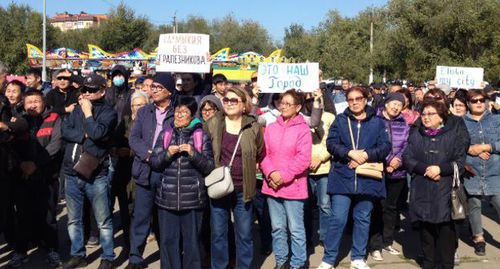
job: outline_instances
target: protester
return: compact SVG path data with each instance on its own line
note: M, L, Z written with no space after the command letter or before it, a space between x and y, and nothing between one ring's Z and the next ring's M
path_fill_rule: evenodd
M377 117L374 109L367 105L368 93L361 87L352 87L346 93L348 107L343 113L339 114L330 128L327 140L327 148L334 158L333 167L329 173L328 192L331 196L332 210L332 219L326 233L325 252L322 264L318 267L322 269L332 268L337 260L339 247L351 204L353 205L354 226L353 231L353 244L351 252L351 268L357 269L361 268L365 269L370 267L364 261L369 234L370 218L374 199L384 198L386 194L384 179L374 179L366 176L356 175L355 168L367 162L384 162L391 149L391 144L388 137L383 120ZM353 135L349 135L351 128Z
M111 200L109 195L111 182L108 175L110 144L117 122L117 113L104 101L106 80L95 73L86 78L81 93L79 104L63 122L62 127L62 136L67 142L63 164L65 176L65 188L68 216L68 231L71 241L71 258L64 264L64 268L77 268L87 265L85 249L83 242L82 211L84 197L89 197L100 233L100 241L103 252L99 269L113 268L114 253L113 248L113 231L112 214L110 206Z
M51 89L50 83L42 81L42 70L38 68L30 68L25 75L26 81L26 85L28 89L38 90L42 92L45 97L47 94Z
M499 133L500 125L500 116L492 114L487 108L488 99L484 91L478 90L470 90L468 96L467 101L470 112L464 117L466 126L471 138L471 143L466 160L466 167L465 188L469 196L468 203L470 212L469 216L470 226L472 231L475 254L479 256L485 256L485 241L483 233L481 218L481 201L484 196L491 198L491 202L496 209L498 216L500 216L500 181L498 180L500 176L500 137Z
M250 98L246 92L238 88L229 88L223 100L224 110L218 113L205 123L205 128L211 137L214 156L215 166L228 165L240 135L241 140L237 150L231 170L231 174L234 186L234 192L219 199L210 199L211 213L211 248L211 269L227 268L229 262L228 237L228 222L232 212L234 216L236 244L236 269L250 268L253 258L253 243L252 234L253 212L252 199L255 194L256 178L256 164L260 162L264 153L264 143L261 128L256 119L248 114L251 109Z
M14 202L16 209L16 218L18 223L15 227L15 238L14 253L7 266L17 268L26 263L28 258L27 254L29 241L41 241L43 248L47 250L47 261L51 267L57 267L62 264L58 253L58 237L56 217L57 213L58 175L62 158L61 151L62 140L61 133L61 120L58 115L45 106L45 100L40 90L30 90L24 94L24 105L25 117L29 126L29 139L19 149L18 153L21 158L20 169L21 175L14 183Z
M186 268L201 269L200 236L203 212L203 208L207 205L208 199L204 179L214 168L212 148L211 141L207 134L203 133L201 120L194 117L197 110L197 104L193 97L180 97L176 105L174 115L174 122L163 131L159 138L151 158L152 169L161 173L161 181L156 188L155 202L158 207L158 217L160 226L161 262L161 267L176 269ZM197 132L201 132L201 136L197 138Z
M405 99L404 95L398 92L388 93L385 99L385 105L377 111L377 116L383 120L392 146L391 151L386 158L385 178L386 196L381 202L375 202L374 209L372 213L370 247L372 259L379 261L383 260L382 249L393 255L399 255L401 252L393 247L394 235L396 223L399 218L398 202L403 192L408 190L405 187L407 183L406 179L407 175L403 167L403 153L406 148L409 135L410 128L401 112L404 106L408 103Z
M0 60L0 94L4 94L6 89L7 82L7 76L9 72L9 70L7 66L2 62Z
M455 116L462 117L466 114L468 110L467 103L467 91L461 89L456 92L453 99L451 101L451 106L450 110Z
M6 86L5 95L8 100L10 104L11 109L13 117L22 117L24 111L23 100L23 94L25 90L25 85L21 82L17 80L13 80L13 81L8 82Z
M52 107L53 111L57 113L61 116L66 116L73 111L78 101L78 96L79 92L75 88L70 85L71 72L67 69L61 69L59 72L55 73L56 85L47 93L46 97L47 105Z
M215 74L212 79L213 88L212 90L212 94L216 96L217 98L221 99L224 97L226 89L227 83L227 78L222 74Z
M416 111L421 111L421 107L423 100L424 96L424 92L422 87L417 87L414 92L414 96L413 109Z
M269 125L266 129L264 139L266 147L266 154L261 164L262 170L266 177L266 181L262 188L262 193L268 195L267 201L271 218L273 242L273 250L276 261L276 268L286 268L289 255L288 240L288 232L290 232L291 248L290 268L300 268L305 265L307 257L306 248L306 238L304 226L304 207L305 201L308 197L307 182L308 169L311 161L312 137L303 116L299 114L303 104L303 96L292 89L285 92L282 96L279 106L281 114L277 121Z
M214 95L207 95L200 100L200 106L199 113L201 116L204 122L206 122L218 112L222 110L222 103L221 99L220 99Z
M153 79L153 83L150 90L153 103L147 105L138 110L137 115L131 130L129 138L130 148L134 151L135 155L132 170L132 176L135 182L135 203L131 222L130 245L129 263L126 268L129 269L136 269L143 268L143 260L142 255L144 251L146 240L150 233L151 221L153 217L153 227L158 238L158 228L154 217L154 200L156 187L158 183L159 177L151 173L150 158L160 133L165 127L170 125L173 120L174 113L173 108L175 101L175 94L175 82L173 76L167 73L158 73Z
M432 100L423 102L422 119L422 124L410 134L408 146L403 156L404 166L412 176L410 191L410 221L419 223L421 243L423 254L423 269L439 267L446 268L454 268L454 254L456 249L457 237L454 224L451 218L450 199L455 163L460 171L463 171L466 150L461 143L457 143L460 134L454 131L455 126L451 124L450 116L447 111L447 107L442 103ZM437 264L436 251L441 255L440 264Z
M408 125L412 126L419 117L420 115L418 111L412 109L413 105L413 101L412 96L408 89L403 89L403 88L397 91L395 91L402 94L404 98L404 105L402 110L401 113L403 117Z

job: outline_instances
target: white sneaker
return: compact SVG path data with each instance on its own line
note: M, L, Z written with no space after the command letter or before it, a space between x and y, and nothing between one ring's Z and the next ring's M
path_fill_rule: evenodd
M400 251L395 249L392 245L386 247L383 249L389 253L389 254L394 255L400 255L401 253Z
M319 269L334 269L334 266L325 262L323 262L316 268Z
M350 269L370 269L370 268L366 263L364 260L361 259L357 260L351 261L351 264Z
M378 261L382 261L384 260L382 254L380 250L374 250L376 251L372 251L370 254L373 260Z

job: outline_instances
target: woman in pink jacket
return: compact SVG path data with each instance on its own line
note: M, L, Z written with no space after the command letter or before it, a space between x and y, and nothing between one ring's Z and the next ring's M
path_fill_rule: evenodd
M307 260L306 247L306 240L303 215L305 201L308 197L307 180L308 170L311 160L312 138L309 128L302 115L298 114L303 105L303 96L294 90L289 90L283 94L279 106L281 115L276 121L267 127L264 137L266 149L266 154L261 164L261 168L267 178L261 192L268 195L268 204L272 226L273 250L276 261L276 269L288 268L287 262L289 253L288 242L288 229L291 235L291 246L292 254L289 268L302 268Z

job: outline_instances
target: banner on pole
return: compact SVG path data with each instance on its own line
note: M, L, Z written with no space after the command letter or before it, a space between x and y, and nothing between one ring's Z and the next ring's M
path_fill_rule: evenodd
M447 85L452 88L464 88L468 89L477 88L482 88L481 83L483 80L484 72L483 68L460 67L444 66L436 66L436 80L438 84L442 84Z
M183 33L179 34L161 34L159 40L156 71L161 72L174 72L197 73L209 73L211 64L209 60L209 35L204 34Z
M291 89L301 90L303 92L311 92L319 88L319 63L299 63L295 64L275 63L260 63L258 69L258 84L260 87L262 93L281 93Z

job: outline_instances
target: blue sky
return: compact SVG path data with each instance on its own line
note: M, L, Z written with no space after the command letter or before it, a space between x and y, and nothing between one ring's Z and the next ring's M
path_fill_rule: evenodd
M388 0L287 0L249 0L245 1L239 0L151 0L147 1L131 0L123 0L127 5L135 10L136 14L147 16L153 24L164 24L171 23L174 14L181 20L190 15L202 16L208 19L220 18L228 14L232 14L239 19L251 19L257 21L267 29L273 39L281 40L284 35L284 29L292 23L298 23L309 29L316 26L325 17L327 10L337 9L342 16L354 16L360 11L371 6L384 6ZM73 13L84 11L90 13L105 13L121 2L117 0L47 0L47 14L51 16L66 11ZM11 3L26 4L41 12L43 7L43 0L0 0L0 5L4 7Z

